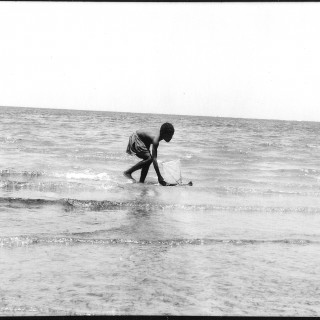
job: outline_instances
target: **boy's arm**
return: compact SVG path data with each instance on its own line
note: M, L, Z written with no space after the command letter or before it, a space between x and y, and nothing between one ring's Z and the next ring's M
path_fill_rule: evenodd
M152 145L152 152L153 164L158 177L158 180L161 185L167 185L167 184L164 180L160 173L160 172L157 160L157 147L158 149L159 142L154 142Z

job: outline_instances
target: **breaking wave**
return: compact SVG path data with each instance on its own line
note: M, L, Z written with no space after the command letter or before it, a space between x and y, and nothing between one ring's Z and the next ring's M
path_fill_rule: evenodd
M30 190L34 190L44 192L53 192L72 191L70 190L79 191L93 191L111 189L112 185L101 184L93 186L85 183L73 182L68 181L46 182L38 182L40 181L33 182L27 181L29 182L12 181L9 180L5 181L0 181L0 188L9 191Z
M68 179L94 180L101 181L106 180L110 180L109 174L105 172L96 173L89 170L77 171L56 172L34 171L19 171L8 169L0 170L0 178L7 179L5 180L10 180L10 178L23 178L28 180L35 179L43 177L48 177Z
M99 211L131 208L135 208L149 210L175 210L198 211L206 211L239 212L252 212L275 213L306 213L315 214L320 213L320 207L276 207L254 206L220 206L204 204L204 205L199 204L195 205L181 204L171 204L155 203L136 201L136 200L120 202L122 201L96 200L83 200L66 198L58 199L36 199L12 197L0 197L0 204L9 207L18 205L26 207L36 207L50 205L60 205L70 210L75 209L94 211Z
M17 247L35 245L79 245L83 244L96 245L120 245L161 246L170 246L175 247L175 246L198 245L217 245L221 244L232 245L260 245L269 244L292 245L319 245L320 241L301 239L286 239L266 240L244 239L206 239L208 238L200 239L175 239L153 240L145 240L141 239L137 240L131 239L123 239L119 238L111 239L106 238L102 239L88 239L72 237L49 237L27 236L15 236L11 237L0 237L0 247Z

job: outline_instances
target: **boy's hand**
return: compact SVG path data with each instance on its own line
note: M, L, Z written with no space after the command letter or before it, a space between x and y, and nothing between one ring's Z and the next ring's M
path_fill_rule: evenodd
M163 186L167 186L167 184L163 178L159 178L158 180L161 185Z

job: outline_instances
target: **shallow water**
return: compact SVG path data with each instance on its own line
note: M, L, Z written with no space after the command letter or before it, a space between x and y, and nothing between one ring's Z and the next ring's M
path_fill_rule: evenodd
M318 159L320 154L319 123L120 113L20 108L0 108L0 266L1 282L0 315L138 314L211 315L227 315L320 316L320 311L320 232L320 167ZM160 142L159 161L181 159L183 182L193 181L193 187L163 187L158 185L155 170L151 168L145 184L132 184L122 176L122 172L138 160L125 153L129 135L145 123L155 130L166 120L174 124L176 131L171 143Z

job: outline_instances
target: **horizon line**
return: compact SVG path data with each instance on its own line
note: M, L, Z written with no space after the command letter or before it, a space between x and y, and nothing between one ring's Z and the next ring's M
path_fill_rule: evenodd
M289 120L285 119L263 118L248 118L242 117L220 116L203 115L185 114L178 114L160 113L138 112L126 111L104 110L81 109L75 109L73 108L71 109L67 107L63 108L45 107L40 107L18 106L10 106L0 105L0 108L16 108L37 109L62 110L71 111L78 111L99 112L113 112L120 113L139 114L160 115L176 116L197 117L221 118L228 119L235 119L254 120L275 121L299 122L311 122L316 123L320 122L320 121L302 120Z

